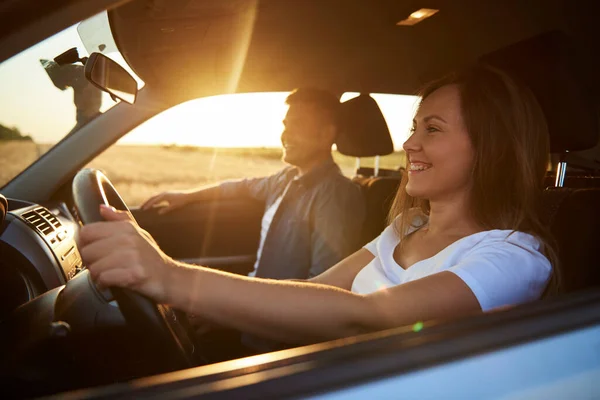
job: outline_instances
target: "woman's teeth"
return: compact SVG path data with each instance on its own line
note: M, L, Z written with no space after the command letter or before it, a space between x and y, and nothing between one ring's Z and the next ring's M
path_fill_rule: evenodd
M431 168L431 166L430 165L418 164L410 164L409 169L411 171L422 171Z

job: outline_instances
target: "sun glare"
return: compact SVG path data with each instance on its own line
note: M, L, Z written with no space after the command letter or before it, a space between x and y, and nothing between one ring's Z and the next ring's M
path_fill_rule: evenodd
M187 145L209 147L278 147L280 143L279 137L283 128L282 121L287 109L285 99L288 93L282 92L275 93L262 93L227 95L216 96L189 101L162 113L136 128L123 138L119 143Z
M118 142L124 144L144 144L212 147L279 147L281 134L283 127L282 121L288 108L284 101L289 92L272 92L270 93L259 93L224 95L192 100L161 113L133 130ZM416 96L373 94L385 117L398 150L404 141L411 125ZM341 100L345 101L357 95L353 93L345 93Z

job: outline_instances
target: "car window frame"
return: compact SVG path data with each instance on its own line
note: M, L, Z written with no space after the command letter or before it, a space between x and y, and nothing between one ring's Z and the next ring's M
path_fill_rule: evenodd
M275 397L304 397L369 383L385 377L398 376L462 359L544 339L600 324L600 290L588 290L450 322L425 325L424 329L414 332L411 326L320 344L292 349L241 360L195 368L133 381L126 385L112 385L86 391L88 398L104 397L121 398L138 397L160 394L188 398L210 393L210 399Z

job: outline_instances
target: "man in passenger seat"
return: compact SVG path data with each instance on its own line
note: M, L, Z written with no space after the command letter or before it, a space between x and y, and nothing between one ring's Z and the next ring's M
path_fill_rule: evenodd
M339 101L335 96L324 90L308 88L294 90L286 99L289 109L283 121L285 128L281 136L283 147L283 161L291 165L272 176L225 182L218 185L194 190L162 193L151 198L144 203L141 209L149 209L162 203L168 204L158 212L164 213L194 202L214 198L230 198L249 197L265 203L265 211L262 219L261 236L254 269L248 276L278 279L308 279L320 274L358 249L363 243L359 243L365 214L365 204L360 188L343 175L333 160L331 150L336 138Z

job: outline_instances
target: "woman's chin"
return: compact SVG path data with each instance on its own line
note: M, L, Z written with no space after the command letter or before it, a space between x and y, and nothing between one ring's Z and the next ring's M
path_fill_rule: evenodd
M414 198L421 199L425 199L429 196L427 196L428 191L423 188L417 187L414 186L416 185L411 185L410 182L407 185L405 191L406 189L407 194Z

